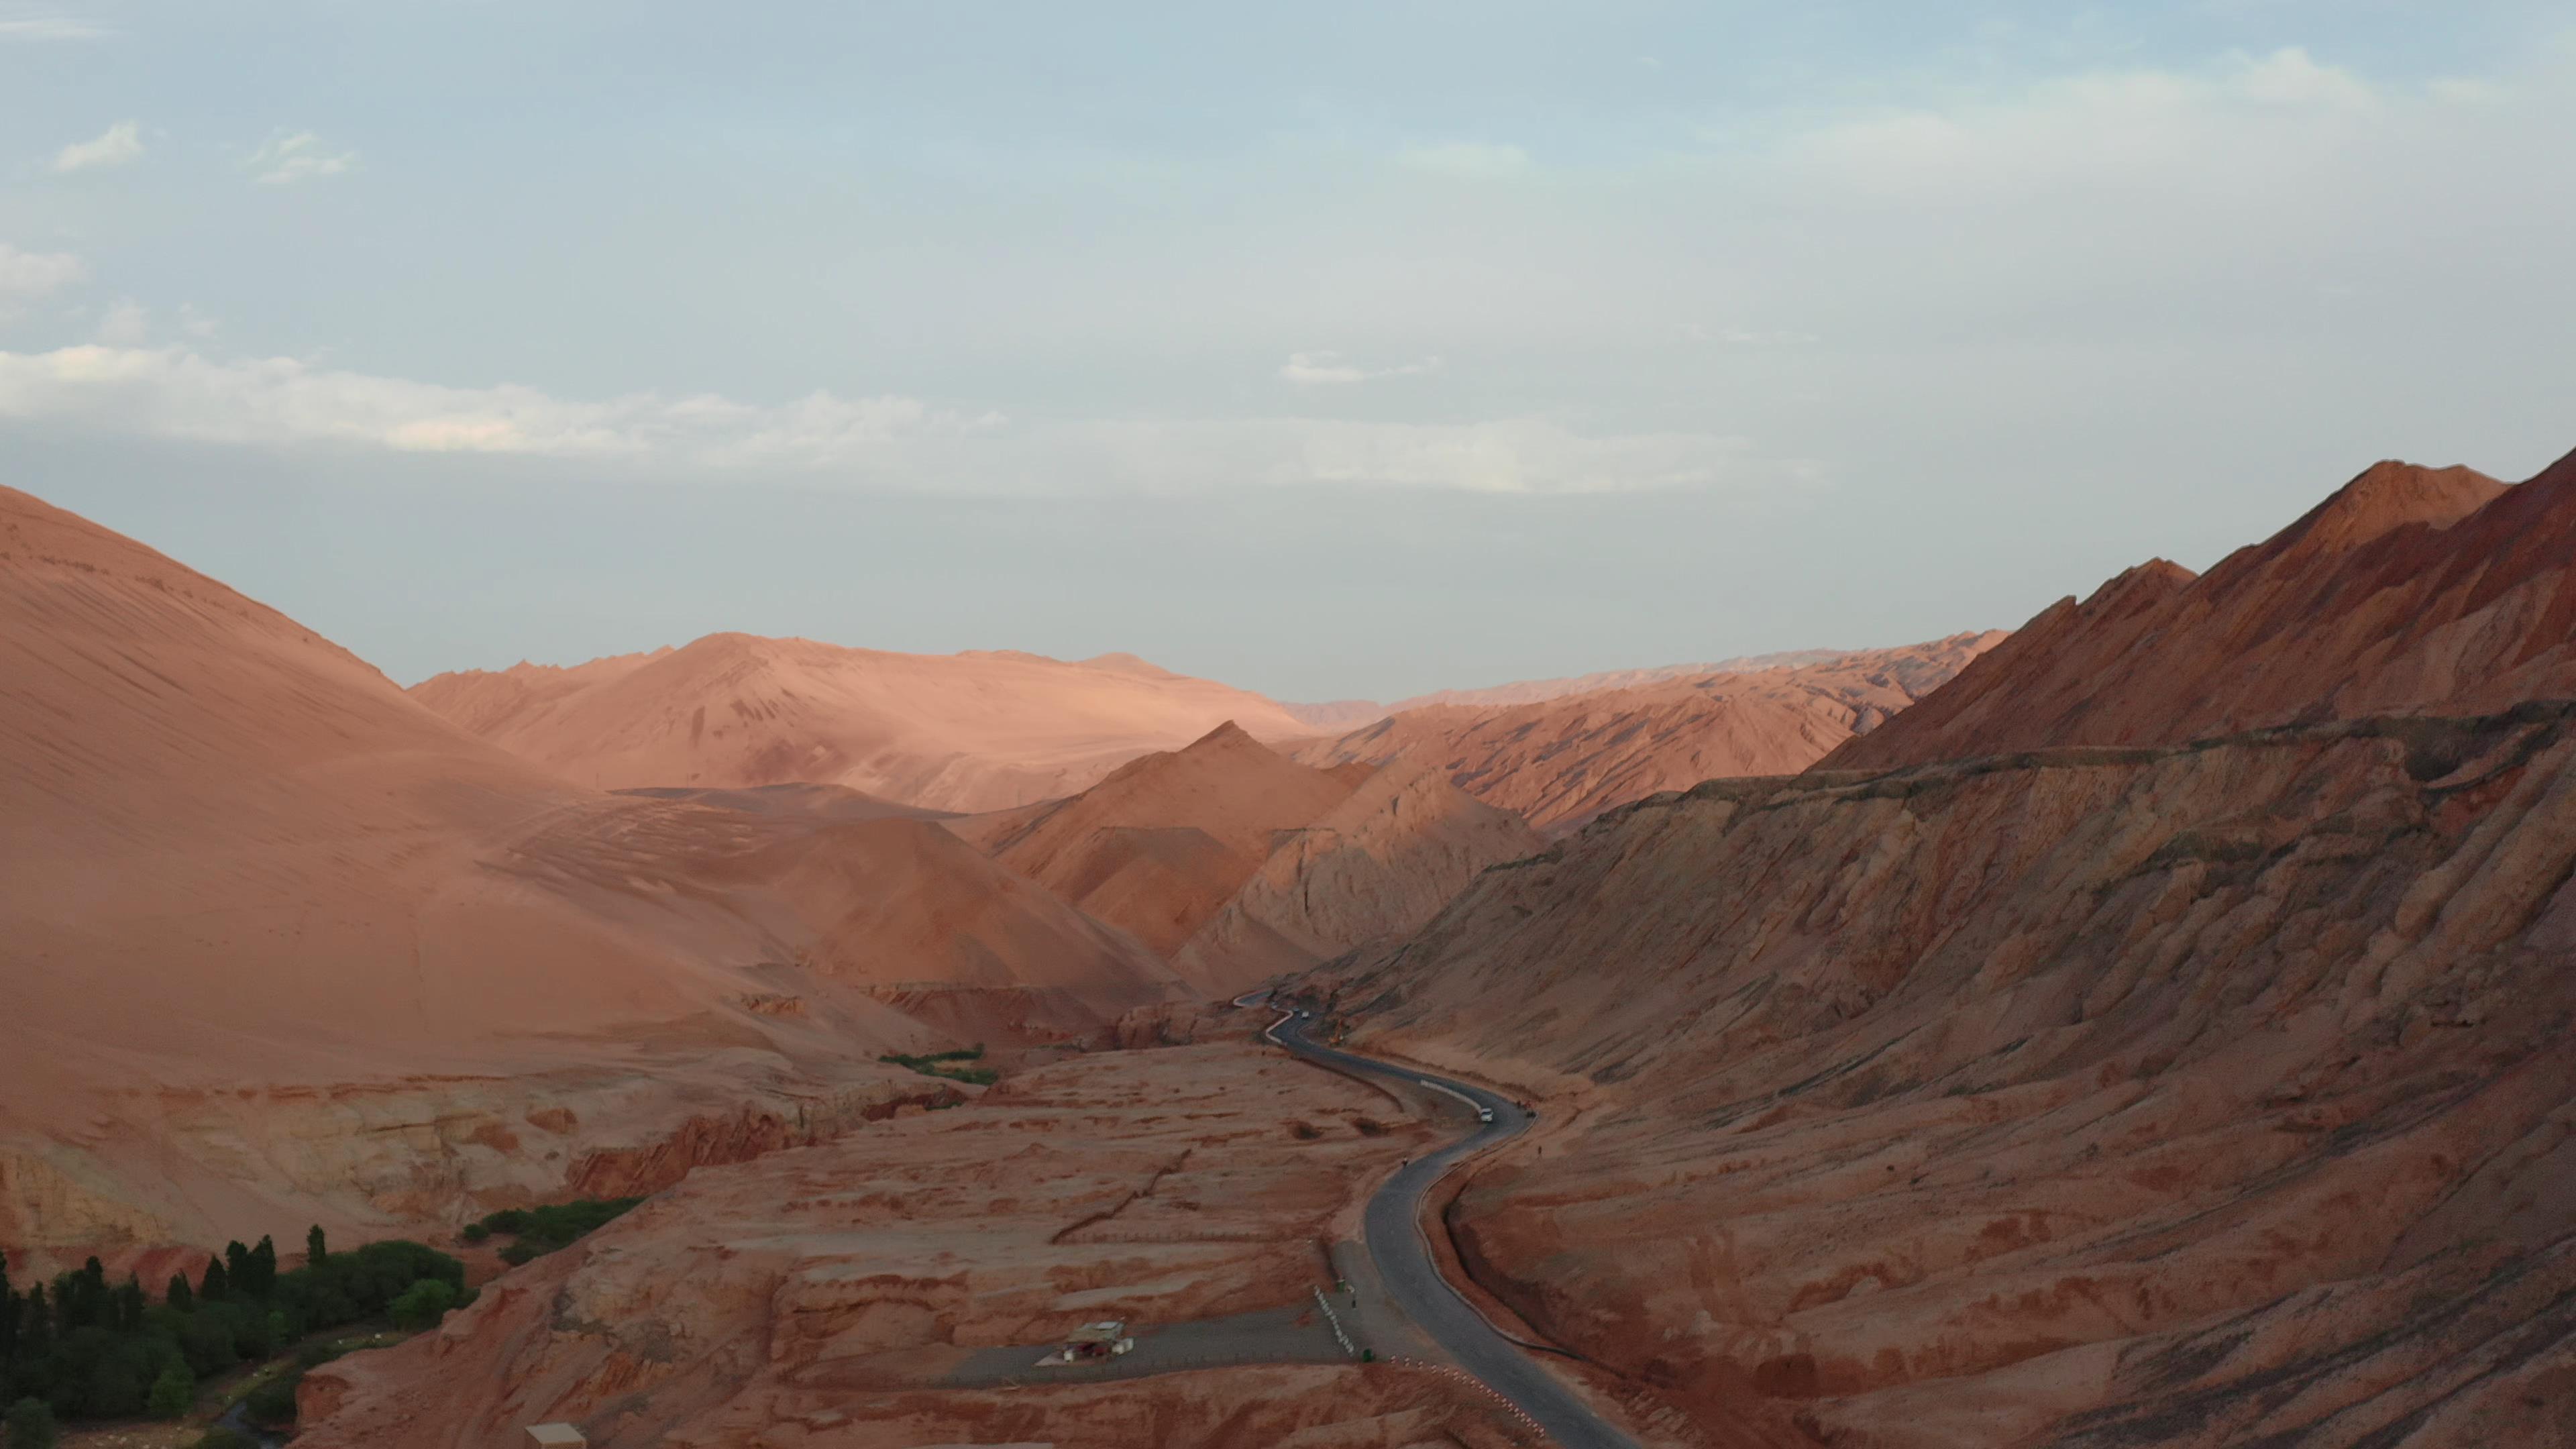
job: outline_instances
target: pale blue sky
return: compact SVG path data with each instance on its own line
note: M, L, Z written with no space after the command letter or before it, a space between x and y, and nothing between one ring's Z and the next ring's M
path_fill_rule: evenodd
M102 519L291 612L408 681L442 668L584 658L737 628L897 649L1124 650L1291 698L1375 695L1795 647L1892 643L2021 619L2149 554L2204 567L2383 455L2525 475L2573 446L2576 29L2563 4L2241 0L2163 5L1319 5L1279 6L34 3L0 4L0 479Z

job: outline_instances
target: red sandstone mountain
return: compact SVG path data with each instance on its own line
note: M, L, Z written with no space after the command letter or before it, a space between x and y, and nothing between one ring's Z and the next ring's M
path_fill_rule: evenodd
M1184 749L1132 760L1078 796L956 823L951 827L1004 863L1167 956L1195 934L1259 869L1282 834L1312 824L1350 796L1355 780L1292 762L1227 721Z
M135 543L23 494L0 489L0 968L13 1032L0 1083L0 1239L20 1248L266 1231L315 1218L365 1231L446 1213L476 1192L558 1192L586 1172L603 1182L648 1157L670 1171L774 1137L781 1121L824 1127L919 1086L870 1061L876 1051L939 1038L871 993L945 994L930 1016L953 1020L957 992L1009 996L980 1015L1020 1016L1040 1036L1093 1029L1173 985L1160 961L923 821L756 813L593 794L457 729L311 630Z
M2202 577L2158 559L2121 575L2081 602L2062 600L1886 728L1840 746L1824 768L1870 768L2050 745L2167 743L2262 726L2392 712L2478 714L2518 700L2576 695L2576 454L2512 489L2465 468L2426 469L2389 461L2374 466L2270 540L2234 552Z
M1947 680L2007 636L1992 630L1896 649L1837 654L1797 667L1719 672L1502 704L1435 704L1397 714L1342 736L1301 746L1296 757L1311 764L1382 763L1400 756L1434 764L1476 798L1518 813L1543 830L1559 834L1614 806L1713 777L1782 774L1802 769L1858 733L1871 730Z
M1118 765L1150 751L1177 748L1229 719L1263 738L1292 738L1312 732L1280 706L1256 694L1175 674L1123 653L1072 663L1011 651L929 656L846 648L807 640L717 633L675 650L605 659L568 669L523 664L497 673L473 671L436 676L413 687L414 697L473 732L572 780L601 788L684 787L744 788L791 782L839 784L900 803L962 813L1009 808L1086 789Z
M1429 765L1401 759L1377 769L1332 810L1301 829L1285 832L1260 868L1172 959L1177 971L1211 999L1226 1000L1273 976L1296 971L1368 943L1407 935L1427 922L1483 869L1536 854L1544 842L1518 815L1467 796Z
M1335 971L1328 985L1361 1044L1493 1077L1548 1101L1541 1136L1480 1165L1447 1215L1469 1269L1530 1323L1582 1356L1755 1440L1929 1449L2310 1443L2408 1448L2576 1443L2576 972L2576 703L2527 697L2565 694L2576 472L2565 464L2506 493L2471 476L2376 469L2287 533L2194 581L2151 569L2049 614L1892 725L1906 754L1949 748L1974 759L1710 783L1620 809L1526 865L1482 874L1424 931Z

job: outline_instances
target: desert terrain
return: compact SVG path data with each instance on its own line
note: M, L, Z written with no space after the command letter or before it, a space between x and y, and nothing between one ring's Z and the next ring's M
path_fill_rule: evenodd
M299 1223L465 1251L459 1228L497 1207L636 1195L641 1207L521 1266L475 1257L479 1296L402 1344L315 1366L300 1382L301 1444L479 1449L564 1421L597 1445L1534 1446L1546 1437L1378 1279L1369 1204L1411 1174L1432 1176L1394 1211L1476 1315L1582 1403L1584 1441L1660 1448L2556 1444L2576 1437L2576 842L2575 457L2522 484L2385 463L2200 577L2151 561L2007 634L1547 681L1414 705L1329 739L1285 705L1126 659L892 655L736 635L571 668L441 676L407 692L313 632L140 545L21 494L0 494L6 961L18 1010L39 1025L0 1102L0 1232L21 1281L99 1254L164 1273L195 1245ZM1249 991L1311 1010L1315 1037L1400 1066L1391 1086L1283 1052ZM1134 1356L1062 1373L1035 1367L1072 1329L1133 1324Z
M941 1444L1396 1446L1517 1443L1508 1416L1448 1378L1402 1363L1351 1364L1320 1321L1312 1296L1337 1276L1329 1257L1368 1183L1428 1137L1384 1094L1240 1041L1090 1057L1020 1074L953 1110L908 1114L865 1136L702 1172L634 1214L496 1285L437 1333L308 1376L305 1445L406 1449L497 1444L536 1418L575 1422L596 1442L724 1448ZM1098 1318L1149 1326L1172 1371L1108 1384L1076 1375L1059 1385L1034 1364L1068 1330Z
M2497 693L2552 690L2566 540L2576 533L2576 469L2565 463L2508 492L2454 475L2376 468L2277 538L2211 571L2213 603L2163 569L2117 580L2079 611L2061 604L1932 698L2006 702L2021 688L2083 701L2065 742L2028 735L2048 714L2002 712L2006 748L1878 770L1834 767L1895 746L1866 736L1804 776L1714 781L1616 811L1537 859L1487 873L1404 947L1324 972L1357 1045L1489 1076L1558 1105L1570 1120L1551 1143L1479 1170L1450 1216L1479 1281L1568 1349L1789 1442L1884 1446L2560 1443L2576 1432L2575 1067L2562 1045L2576 1018L2576 894L2576 704ZM2273 673L2236 667L2244 649L2280 651L2318 698L2292 709ZM2032 643L2100 631L2129 642L2162 624L2154 646L2054 657ZM2243 624L2318 610L2297 643ZM2119 721L2121 743L2086 739L2085 721ZM1925 715L1950 730L1972 710Z
M1166 963L920 818L847 819L828 810L762 813L594 792L458 731L328 640L146 548L15 491L0 495L0 853L0 918L16 1043L0 1108L0 1237L12 1250L115 1250L265 1231L317 1218L335 1231L376 1232L449 1217L476 1202L565 1191L586 1179L659 1187L689 1166L849 1124L936 1089L876 1056L955 1041L936 1021L990 1027L997 1044L1102 1034L1123 1012L1179 994Z
M735 789L785 783L834 784L919 807L966 813L1002 810L1080 791L1139 754L1179 748L1226 721L1265 740L1302 737L1314 729L1261 695L1171 673L1127 654L1067 662L1009 650L930 656L848 648L807 640L717 633L680 647L560 668L523 663L506 670L441 674L412 687L413 698L477 736L579 783L605 789L690 786Z
M1319 767L1410 758L1444 770L1452 782L1482 801L1514 811L1550 835L1562 835L1610 808L1712 777L1794 773L1887 721L2005 639L2002 631L1985 631L1898 649L1810 654L1616 673L1428 696L1358 729L1295 747L1296 758Z

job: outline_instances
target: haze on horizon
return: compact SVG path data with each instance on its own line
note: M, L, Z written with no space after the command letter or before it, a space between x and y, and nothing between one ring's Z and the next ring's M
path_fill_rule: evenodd
M2576 24L2548 3L1989 4L1944 17L1903 5L1328 6L1263 17L1185 9L792 5L749 16L659 4L404 8L4 2L0 49L0 479L151 543L346 644L405 683L444 669L580 660L738 629L905 651L1123 652L1288 699L1376 696L1798 648L1892 644L2018 622L2149 555L2203 568L2386 455L2522 478L2563 451L2576 280L2559 260L2576 221Z

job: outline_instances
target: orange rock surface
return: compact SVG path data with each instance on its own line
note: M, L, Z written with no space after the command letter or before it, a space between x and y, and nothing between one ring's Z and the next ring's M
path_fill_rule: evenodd
M1506 703L1443 703L1407 710L1343 735L1298 746L1295 757L1316 766L1410 758L1444 769L1453 782L1481 800L1514 811L1547 833L1564 833L1612 806L1710 778L1795 772L1908 707L2006 636L1991 630L1898 649L1834 655L1804 666L1699 674Z
M2317 721L2164 745L2027 747L1894 769L1710 782L1618 810L1534 860L1483 874L1422 933L1329 973L1358 1044L1495 1076L1548 1099L1542 1135L1468 1184L1452 1217L1463 1258L1515 1310L1580 1353L1778 1442L1939 1449L2162 1444L2548 1445L2576 1433L2576 985L2576 703L2542 700L2445 718L2432 645L2495 667L2445 686L2485 703L2499 686L2551 689L2558 635L2528 632L2568 583L2539 564L2576 534L2493 531L2483 563L2443 554L2510 501L2536 519L2555 503L2545 478L2478 508L2474 480L2433 477L2393 496L2449 499L2456 523L2358 527L2330 507L2214 581L2346 566L2400 539L2419 562L2407 598L2451 602L2426 615L2346 587L2306 633L2332 646L2295 661L2333 702ZM2165 630L2136 671L2174 660L2271 700L2226 659L2288 647L2217 609ZM2095 601L2093 628L2155 615L2194 586L2141 577ZM2039 669L2025 642L2061 632L2046 618L1919 707ZM2108 673L2102 695L2156 719L2137 674ZM2410 712L2337 719L2355 699L2405 704ZM2181 693L2224 718L2238 695Z
M575 782L598 787L749 787L791 782L839 784L898 803L967 813L1004 809L1080 791L1141 753L1178 748L1228 720L1264 738L1293 738L1313 731L1263 696L1168 672L1123 653L1072 663L1014 651L912 655L730 633L707 636L679 649L600 660L569 669L523 664L504 671L442 674L412 687L413 697L474 733Z
M1095 917L1129 932L1156 951L1169 954L1186 942L1249 881L1282 837L1323 817L1351 795L1355 781L1294 763L1227 721L1182 750L1145 756L1124 764L1088 791L1017 811L953 822L950 828Z
M1469 797L1429 765L1401 759L1376 770L1332 810L1307 827L1286 833L1261 867L1173 959L1175 970L1205 995L1226 1000L1275 975L1300 970L1367 943L1403 936L1423 925L1484 868L1535 854L1544 842L1518 815Z
M501 1277L436 1333L316 1369L305 1381L303 1449L452 1449L505 1443L529 1422L573 1421L597 1444L683 1448L1045 1442L1062 1446L1279 1443L1364 1446L1443 1444L1452 1428L1474 1435L1489 1413L1428 1378L1381 1366L1241 1368L1054 1389L1032 1367L1019 1390L940 1387L973 1347L1026 1344L1029 1363L1071 1327L1106 1317L1166 1332L1197 1318L1298 1304L1327 1279L1321 1243L1341 1231L1367 1185L1426 1139L1381 1093L1266 1050L1240 1042L1088 1057L1011 1077L966 1108L906 1117L854 1139L704 1172L569 1248Z
M2269 541L2233 552L2202 577L2159 559L2126 572L2083 601L2063 599L1889 727L1841 745L1824 768L1876 768L1988 752L2064 744L2164 743L2289 722L2400 712L2479 714L2522 700L2576 695L2576 454L2511 489L2465 468L2427 469L2390 461L2373 466Z
M724 1160L854 1123L925 1087L873 1058L884 1049L946 1043L942 1032L883 998L991 998L1034 1039L1104 1033L1118 1014L1173 993L1163 963L925 821L751 812L591 793L460 731L327 640L146 548L20 493L0 490L0 950L13 1032L0 1098L0 1242L90 1248L253 1235L311 1221L363 1235L596 1179L659 1186L697 1162Z

